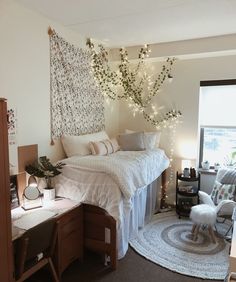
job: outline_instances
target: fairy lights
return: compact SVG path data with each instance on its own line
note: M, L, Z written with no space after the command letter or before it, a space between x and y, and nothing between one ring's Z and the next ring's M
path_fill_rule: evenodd
M164 127L168 127L177 121L181 115L181 112L174 109L169 110L167 113L163 114L163 111L158 111L152 103L153 98L160 93L163 84L167 81L171 82L174 79L171 73L173 65L176 59L174 58L168 58L161 68L161 71L155 79L152 73L150 75L144 60L148 58L151 51L149 45L145 45L140 50L138 55L139 61L136 65L130 63L128 57L128 53L125 48L121 48L119 52L120 56L120 62L118 66L118 70L114 71L112 70L108 61L108 54L106 50L102 45L98 45L99 51L97 52L94 45L90 39L87 40L87 45L91 52L92 58L92 67L96 81L97 81L103 94L111 99L124 99L128 102L128 106L131 110L134 117L137 113L142 114L145 120L157 128Z
M167 207L166 200L168 198L166 189L173 182L174 176L173 164L174 146L174 138L176 127L182 114L179 110L171 109L164 113L164 106L158 106L153 104L153 98L157 96L162 90L163 84L167 81L171 83L173 79L172 72L173 63L177 60L174 58L168 58L161 67L161 72L154 77L154 69L148 68L145 63L145 59L148 58L151 51L149 45L145 45L140 50L138 55L139 61L136 65L129 62L127 49L123 48L119 49L120 59L117 70L112 70L108 60L108 54L106 50L102 45L98 45L98 51L95 50L95 46L89 38L87 41L87 45L91 52L92 60L92 67L95 78L103 94L113 100L118 99L123 99L127 101L129 110L130 110L134 117L138 114L142 114L145 120L157 129L163 128L170 129L171 133L170 148L169 156L170 162L170 170L169 179L164 187L162 187L162 196L161 194L162 208Z

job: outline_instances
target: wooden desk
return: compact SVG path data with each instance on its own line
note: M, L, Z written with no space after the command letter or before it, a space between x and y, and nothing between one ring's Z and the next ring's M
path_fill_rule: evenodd
M31 213L31 214L36 213L40 210L47 210L52 211L56 213L55 217L59 222L58 235L56 249L54 258L58 276L61 276L62 272L68 267L70 263L76 259L83 260L83 210L82 205L68 199L63 199L54 201L44 202L43 207L34 210L24 211L21 207L12 210L12 229L13 233L12 240L19 238L26 231L14 226L14 221L22 217L23 215Z

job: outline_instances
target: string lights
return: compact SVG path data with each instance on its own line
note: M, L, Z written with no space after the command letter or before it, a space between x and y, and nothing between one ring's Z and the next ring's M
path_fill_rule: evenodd
M164 209L168 208L166 201L168 197L167 194L167 187L173 182L174 170L173 172L174 137L177 124L182 114L179 110L171 109L165 113L163 113L164 106L158 107L152 103L153 98L160 93L163 85L167 81L172 82L173 78L171 73L175 58L168 58L162 66L159 74L154 79L153 70L151 74L145 63L145 59L148 58L151 51L149 45L145 45L140 50L138 55L139 61L137 64L130 64L128 57L128 52L125 48L121 48L119 52L120 56L120 62L116 71L112 70L108 61L108 53L102 45L98 45L98 51L96 51L91 39L88 39L86 43L91 52L92 59L92 63L91 63L95 79L104 95L112 100L119 99L126 99L129 108L135 117L136 114L142 114L145 120L158 129L163 128L167 128L171 130L172 134L169 157L170 161L170 171L169 180L161 189L161 208Z
M92 58L92 67L96 81L97 81L103 94L113 100L118 99L125 99L134 116L138 113L143 115L144 119L157 128L168 127L177 121L181 115L180 111L173 109L170 110L165 114L152 103L152 99L160 92L163 85L167 80L170 82L174 79L171 73L173 65L176 59L174 58L167 58L166 62L162 65L161 70L157 77L153 79L153 74L149 74L149 71L146 66L145 59L148 58L151 51L149 45L145 45L140 50L138 55L139 61L136 65L130 63L128 57L128 53L125 48L121 48L119 52L120 56L120 61L117 71L112 70L108 61L108 53L102 45L98 45L99 51L96 51L95 47L91 39L88 39L86 43L91 52Z

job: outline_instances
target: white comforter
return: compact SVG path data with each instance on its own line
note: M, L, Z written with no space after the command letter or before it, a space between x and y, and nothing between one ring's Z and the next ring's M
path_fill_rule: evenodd
M56 192L58 196L69 198L76 201L89 203L103 208L118 221L118 225L122 221L122 217L129 212L132 207L131 200L136 190L150 184L161 175L161 174L169 165L169 160L166 156L163 150L160 149L141 151L120 151L108 156L95 156L71 157L62 161L67 164L63 169L61 174L54 178L54 183L56 188Z
M138 151L119 151L113 154L106 156L93 156L91 155L82 157L74 156L63 161L71 167L81 169L81 168L99 172L103 172L109 175L119 187L123 195L126 199L130 199L134 194L136 190L145 186L153 182L156 178L160 176L161 172L169 166L169 161L165 154L163 150L159 149L152 149L154 150Z

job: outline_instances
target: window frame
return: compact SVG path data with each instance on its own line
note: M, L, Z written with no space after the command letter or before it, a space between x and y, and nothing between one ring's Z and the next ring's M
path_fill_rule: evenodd
M203 149L204 139L204 132L205 128L222 129L235 129L236 131L236 125L234 126L213 126L205 125L201 125L200 128L200 134L199 151L199 168L202 168L202 165L201 164L203 160L203 150L204 148ZM214 166L210 166L210 169L214 169Z
M201 125L199 124L200 133L199 148L199 159L198 157L199 163L199 168L203 168L201 164L203 160L203 153L204 135L204 128L235 128L236 130L236 126L215 126ZM200 81L200 90L201 88L201 87L222 86L236 85L236 79L226 79L224 80L214 80ZM215 167L211 166L210 165L210 169L212 169Z

